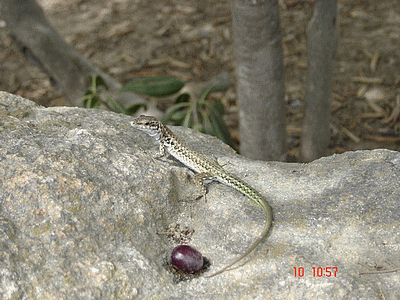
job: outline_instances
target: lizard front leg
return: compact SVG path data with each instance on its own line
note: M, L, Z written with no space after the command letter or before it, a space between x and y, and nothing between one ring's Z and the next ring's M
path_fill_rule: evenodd
M206 172L203 172L195 174L194 179L195 182L197 186L198 186L201 188L202 194L200 197L204 197L205 202L206 201L206 197L207 189L206 184L208 184L215 180L215 176L212 176L210 173Z

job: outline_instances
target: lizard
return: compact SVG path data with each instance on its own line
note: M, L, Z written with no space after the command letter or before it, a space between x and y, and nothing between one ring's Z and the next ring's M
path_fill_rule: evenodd
M193 150L182 141L165 125L154 117L142 115L132 120L131 124L134 128L139 129L155 139L159 144L159 157L164 156L168 153L178 161L195 172L198 177L204 180L214 180L231 187L243 194L262 207L264 211L266 220L263 231L258 239L240 256L218 271L207 277L212 277L222 273L229 269L250 254L266 237L272 225L272 211L271 207L265 198L257 191L245 182L227 171L215 161L204 155ZM203 191L205 197L206 190L203 184Z

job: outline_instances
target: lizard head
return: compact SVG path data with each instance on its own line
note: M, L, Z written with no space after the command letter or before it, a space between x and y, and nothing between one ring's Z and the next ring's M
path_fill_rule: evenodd
M157 140L161 136L164 125L154 117L150 116L141 115L133 120L132 122L131 120L131 125L135 128L140 130L151 136L156 138Z

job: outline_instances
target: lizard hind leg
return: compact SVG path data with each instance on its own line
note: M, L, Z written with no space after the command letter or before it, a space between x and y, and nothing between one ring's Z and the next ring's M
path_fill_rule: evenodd
M197 186L199 186L201 189L201 193L202 193L200 197L203 197L205 201L207 201L206 197L207 191L207 187L205 186L215 180L215 177L211 175L212 174L205 172L201 172L203 173L198 173L194 176L194 180Z

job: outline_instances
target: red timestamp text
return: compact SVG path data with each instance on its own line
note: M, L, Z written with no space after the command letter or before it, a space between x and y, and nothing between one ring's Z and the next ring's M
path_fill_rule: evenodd
M337 276L338 268L339 267L311 267L312 275L314 277L335 277ZM294 276L297 277L304 277L305 275L305 268L303 267L294 267Z

